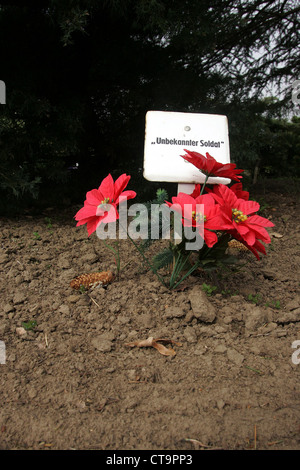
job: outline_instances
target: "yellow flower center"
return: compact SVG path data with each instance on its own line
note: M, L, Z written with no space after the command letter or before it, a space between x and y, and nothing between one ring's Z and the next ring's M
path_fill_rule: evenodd
M241 211L240 211L235 208L233 209L232 210L232 217L235 222L238 223L246 221L248 217Z
M98 205L98 209L100 209L102 211L107 211L107 213L110 209L110 199L111 198L107 197L105 199L101 201L102 202Z
M109 199L110 201L109 197L106 197L102 202L101 200L101 204L105 204L109 203Z
M194 211L192 211L192 219L197 222L202 222L202 221L206 222L206 216L204 214Z

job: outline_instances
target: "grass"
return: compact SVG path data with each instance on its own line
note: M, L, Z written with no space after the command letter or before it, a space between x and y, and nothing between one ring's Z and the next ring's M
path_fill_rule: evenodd
M34 232L33 233L34 237L36 240L40 240L41 239L41 235L36 231Z
M206 294L207 296L211 296L217 288L217 286L212 286L208 284L204 283L202 285L202 289Z
M259 293L254 295L250 294L248 296L248 300L252 302L257 305L259 304L257 303L259 303L261 299L261 295Z

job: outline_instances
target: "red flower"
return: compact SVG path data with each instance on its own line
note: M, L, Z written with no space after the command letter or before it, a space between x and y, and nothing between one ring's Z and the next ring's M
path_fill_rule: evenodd
M236 195L239 199L249 200L249 193L248 191L244 191L242 187L242 183L236 183L231 186L230 187L230 188Z
M195 184L195 187L193 191L193 192L189 195L195 199L196 198L199 196L200 196L201 188L200 184Z
M266 254L266 250L263 244L258 240L256 240L254 244L251 246L247 244L239 234L238 232L234 231L231 232L231 233L234 238L245 245L256 257L258 260L260 259L259 252L264 254L265 256Z
M247 245L252 247L257 246L257 240L261 240L265 243L270 243L270 237L265 227L272 227L275 225L267 219L255 214L261 206L256 202L238 198L235 193L231 189L224 185L219 185L218 193L220 197L219 201L222 211L222 215L224 219L224 225L225 229L234 235L237 233Z
M222 230L222 222L220 206L216 204L214 198L207 194L199 196L195 198L193 196L183 193L179 193L177 196L172 198L172 203L166 202L169 207L182 214L182 225L189 227L199 227L199 232L204 225L204 233L199 233L204 239L208 247L212 247L218 240L216 233L212 230ZM201 203L204 208L204 213L198 212L199 206ZM199 188L195 187L196 193Z
M237 174L245 170L236 169L236 164L232 163L223 164L218 162L208 153L206 153L206 157L194 151L189 151L185 149L186 155L182 155L182 158L191 163L208 176L223 177L238 181L243 177Z
M237 184L233 184L230 188L230 190L234 192L238 199L250 200L249 199L249 192L245 191L243 191L242 187L242 183L235 183ZM212 189L210 188L206 188L207 192L212 195L219 204L224 204L224 201L222 196L219 191L220 185L214 185Z
M75 218L78 221L76 227L86 223L89 237L95 230L100 223L107 223L112 222L118 219L119 215L117 211L117 207L123 200L134 198L137 194L133 191L123 191L126 187L131 177L129 175L123 174L114 182L114 181L110 173L101 183L98 189L94 189L86 193L86 199L82 208L76 213Z

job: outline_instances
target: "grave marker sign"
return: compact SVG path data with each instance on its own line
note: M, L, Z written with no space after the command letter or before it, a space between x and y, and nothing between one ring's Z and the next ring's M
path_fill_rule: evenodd
M227 117L223 115L188 113L159 111L148 111L146 115L146 124L144 154L144 178L150 181L177 182L180 187L186 187L182 184L193 185L197 183L203 183L206 176L193 165L182 158L185 149L198 152L204 155L208 152L220 163L230 163L230 157L228 127ZM230 184L230 179L226 178L210 177L207 184Z

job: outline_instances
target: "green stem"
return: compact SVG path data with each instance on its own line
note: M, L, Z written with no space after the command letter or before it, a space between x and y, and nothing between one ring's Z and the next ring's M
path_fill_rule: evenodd
M151 264L138 245L131 237L127 230L127 234L130 240L138 251L148 266L151 270L157 277L162 284L166 287L168 287L167 286L163 278L159 275L157 271Z
M197 269L200 264L200 262L198 262L194 264L187 272L173 287L173 289L174 289L190 275L191 275L194 270Z
M201 189L200 196L203 194L204 190L208 180L209 176L210 175L206 175L206 176L205 180Z
M107 244L103 239L102 241L105 246L113 252L115 256L115 260L117 269L117 273L119 276L120 268L120 262L119 247L119 243L117 242L118 249L114 249L111 245Z
M173 271L171 276L170 283L170 288L173 289L175 288L184 280L200 265L200 261L199 261L192 266L184 275L178 282L176 282L177 278L184 268L189 258L189 254L185 255L184 259L182 253L179 253L179 255L175 263Z
M170 280L170 287L172 288L178 276L178 275L181 271L182 270L185 263L182 262L182 255L183 254L179 253L173 266L173 268Z

